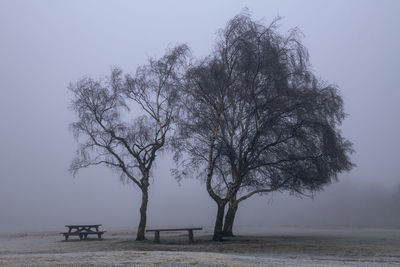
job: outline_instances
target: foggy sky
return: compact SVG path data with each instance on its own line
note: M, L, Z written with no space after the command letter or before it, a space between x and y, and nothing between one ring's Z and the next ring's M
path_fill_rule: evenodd
M67 223L101 223L107 228L136 227L139 219L140 192L134 185L121 183L117 174L103 167L94 167L81 171L74 179L67 171L77 145L67 125L76 119L69 107L71 96L67 90L68 84L86 75L97 78L107 75L113 66L119 66L126 72L132 72L150 56L155 57L161 56L167 47L180 43L187 43L196 57L201 57L210 52L218 30L246 6L251 11L254 19L263 19L267 24L278 16L282 17L280 31L284 33L290 28L299 27L305 35L304 44L308 48L313 69L321 78L340 87L348 116L342 127L342 134L353 143L356 151L351 157L358 167L339 177L339 182L328 187L313 199L300 199L284 194L275 194L245 201L238 211L237 223L244 225L306 225L400 227L400 165L399 161L400 137L400 92L398 82L400 75L400 32L399 1L183 1L25 1L1 0L0 8L0 232L43 230L61 230ZM195 180L183 180L180 185L170 175L171 159L167 153L159 157L150 190L148 226L213 225L217 208L201 183Z

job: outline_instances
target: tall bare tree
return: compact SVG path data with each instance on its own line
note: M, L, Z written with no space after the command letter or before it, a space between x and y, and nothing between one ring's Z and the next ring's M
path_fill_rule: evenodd
M189 101L186 111L193 119L180 124L184 127L182 138L187 138L189 142L182 142L191 159L186 164L190 166L201 161L207 166L206 185L210 196L217 202L218 208L216 224L214 232L214 240L221 240L223 234L232 236L232 228L238 204L242 201L254 195L279 190L286 190L299 194L318 191L335 179L340 172L350 170L353 165L348 157L352 150L351 143L342 137L338 128L345 116L343 109L343 102L335 86L328 85L316 78L310 70L307 52L301 43L299 30L293 29L286 37L278 33L275 21L267 27L250 19L250 15L243 13L231 19L221 33L211 57L190 69L187 76ZM224 208L227 203L231 203L225 218L224 232L221 228ZM212 152L213 157L204 158L199 152L204 151ZM206 103L204 107L195 102ZM203 140L196 144L195 140Z
M122 70L114 69L109 77L104 80L94 80L90 78L84 78L68 87L73 94L72 107L78 115L78 121L71 124L73 132L79 143L76 157L72 162L70 169L74 175L79 169L95 165L105 165L120 173L121 177L129 180L136 184L141 191L142 197L140 211L140 220L136 240L145 240L146 218L151 171L157 154L164 146L172 127L173 119L177 112L176 105L181 78L180 77L188 49L186 45L181 45L170 50L159 60L150 59L147 65L139 67L135 74L122 77Z

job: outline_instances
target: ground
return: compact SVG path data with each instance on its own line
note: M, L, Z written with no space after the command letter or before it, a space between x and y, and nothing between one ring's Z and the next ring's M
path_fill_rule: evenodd
M140 242L135 241L135 231L114 231L109 228L102 241L92 238L86 241L81 241L76 237L64 242L62 235L57 232L43 232L0 235L0 266L130 266L134 265L141 266L161 265L166 266L187 266L191 265L208 266L359 266L400 266L400 229L320 229L283 227L279 228L251 227L241 227L236 230L238 236L222 242L211 242L211 228L206 228L202 231L194 231L195 243L189 245L186 232L161 232L161 244L153 244L153 233L147 234L148 241Z

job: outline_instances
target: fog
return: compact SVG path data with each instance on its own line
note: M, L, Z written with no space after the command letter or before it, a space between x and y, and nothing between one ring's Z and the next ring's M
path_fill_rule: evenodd
M299 1L66 1L20 1L2 0L0 7L0 232L62 230L67 223L102 223L106 229L136 227L139 220L140 191L133 185L121 183L118 175L103 167L92 167L81 171L75 178L67 171L77 146L68 125L76 119L69 107L71 96L67 90L68 84L86 75L97 78L107 75L113 66L119 66L126 72L132 72L150 56L161 56L167 47L179 43L187 43L195 56L200 57L210 52L218 29L224 27L227 21L247 6L255 19L263 19L267 24L278 15L282 17L280 31L284 32L293 27L299 27L305 35L304 44L308 48L313 69L320 77L339 86L345 102L345 110L349 115L342 125L342 134L355 144L352 159L357 165L351 172L340 175L338 182L331 185L311 199L276 193L247 200L240 205L236 224L241 225L281 225L323 227L400 227L400 166L399 161L400 141L399 106L400 94L398 79L400 72L400 16L400 1L307 1L307 5ZM159 155L151 186L148 215L148 226L162 226L213 225L216 213L216 206L200 181L187 179L179 183L169 174L173 163L169 154Z

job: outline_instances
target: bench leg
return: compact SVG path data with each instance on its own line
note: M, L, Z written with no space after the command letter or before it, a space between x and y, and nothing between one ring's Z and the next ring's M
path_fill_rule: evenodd
M65 235L65 240L67 241L69 236L70 235Z
M194 242L193 235L193 230L188 230L189 242L189 243L193 243Z
M160 243L160 232L159 231L155 231L155 237L154 242L156 243Z
M80 241L81 240L83 239L83 234L79 234Z
M98 234L98 239L101 239L101 235L103 234Z

